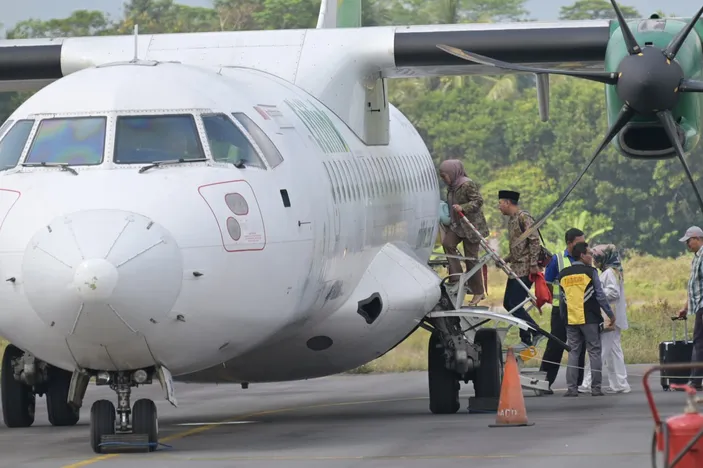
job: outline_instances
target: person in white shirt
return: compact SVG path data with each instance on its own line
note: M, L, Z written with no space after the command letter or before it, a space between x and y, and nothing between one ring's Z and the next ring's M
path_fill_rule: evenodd
M605 389L605 393L629 393L631 388L627 380L627 374L621 342L621 331L628 329L628 324L626 310L627 305L624 290L624 274L620 257L615 246L611 244L594 246L592 250L595 265L601 272L599 278L608 301L615 314L616 322L614 327L609 327L608 320L605 321L603 331L601 335L603 367L607 369L609 388ZM583 383L578 391L586 393L590 386L591 378L590 365L586 363L586 369Z

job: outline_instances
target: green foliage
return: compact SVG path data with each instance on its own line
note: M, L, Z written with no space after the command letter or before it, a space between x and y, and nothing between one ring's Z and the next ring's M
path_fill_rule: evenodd
M540 121L534 79L531 75L498 75L389 80L389 98L413 123L425 140L437 164L444 159L455 158L463 160L468 174L481 184L486 202L485 212L493 232L501 234L501 245L505 248L504 219L496 208L496 191L506 188L522 192L521 204L537 219L555 202L589 158L607 129L603 85L565 77L551 76L551 120L545 124ZM541 229L549 248L555 250L563 245L563 230L574 225L581 226L592 241L616 243L619 247L664 256L677 256L681 247L676 240L698 215L695 197L677 160L652 162L628 160L609 147L582 180L566 202ZM18 24L6 33L9 38L52 37L80 35L131 34L135 23L145 33L296 28L315 27L320 0L214 0L212 9L179 5L172 0L129 0L125 6L125 17L113 21L98 11L77 11L67 18L44 21L29 19ZM450 23L525 20L529 15L522 0L363 0L363 25ZM579 0L560 10L561 17L572 19L615 18L609 0ZM30 93L0 94L0 121L4 120ZM627 17L641 16L633 8L620 5ZM690 157L692 165L703 156L703 150L697 149Z
M606 0L578 0L573 5L560 7L560 19L565 20L611 19L617 19L615 12L610 1ZM639 18L641 16L637 10L621 3L617 2L625 18Z

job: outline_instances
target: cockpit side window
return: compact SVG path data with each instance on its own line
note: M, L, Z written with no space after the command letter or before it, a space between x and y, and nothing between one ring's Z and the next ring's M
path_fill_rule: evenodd
M244 163L245 167L257 167L263 169L267 168L255 149L246 137L234 123L224 114L217 114L202 115L203 123L213 157L215 161L236 163L240 161Z
M19 120L0 140L0 171L10 169L16 167L20 158L34 124L34 120ZM2 130L1 134L6 130Z
M181 115L118 116L116 126L114 160L115 164L146 164L161 161L167 161L183 159L204 159L205 155L199 139L194 117L190 113Z
M274 168L283 162L283 158L282 156L274 144L266 134L253 120L243 113L233 113L234 118L243 126L252 137L262 151L265 158L270 166Z
M71 165L96 165L102 163L105 143L106 117L72 117L70 118L53 118L41 120L25 162L30 163L65 163Z
M0 139L8 128L11 126L14 121L12 120L6 120L0 127Z

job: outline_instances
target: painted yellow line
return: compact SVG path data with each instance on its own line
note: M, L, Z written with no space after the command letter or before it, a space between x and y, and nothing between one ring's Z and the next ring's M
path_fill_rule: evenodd
M641 451L639 452L596 452L580 453L576 452L570 453L531 453L509 454L463 455L409 455L367 456L276 456L244 457L233 456L215 457L180 457L173 455L162 455L160 459L169 459L181 461L325 461L346 461L357 460L361 461L378 460L434 460L467 459L495 459L518 458L548 458L571 457L611 457L618 456L622 457L643 456L650 456L650 451Z
M77 468L92 464L101 461L117 457L120 454L108 454L106 455L102 455L73 464L64 466L63 468Z
M380 400L369 400L346 402L321 404L292 407L257 412L228 418L219 422L227 422L274 414L278 414L302 410L311 409L358 405L392 402L397 402L419 400L426 400L428 397L416 397L414 398L386 399ZM159 442L167 442L180 439L210 430L217 427L221 427L221 424L215 424L207 425L176 433L172 435L159 439ZM110 454L97 456L74 464L65 465L61 468L78 468L120 456L120 454Z

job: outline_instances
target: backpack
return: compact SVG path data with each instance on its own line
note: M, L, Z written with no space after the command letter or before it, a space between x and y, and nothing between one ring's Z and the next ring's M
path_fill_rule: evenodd
M545 243L541 233L539 229L537 231L541 240L539 253L538 254L538 266L541 268L546 268L554 255L545 247ZM519 219L520 230L524 233L526 229L520 221ZM526 213L534 223L534 218L526 211L523 210L519 213Z

